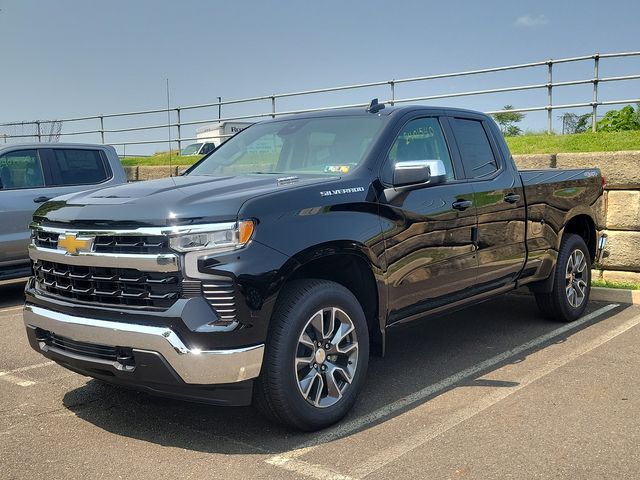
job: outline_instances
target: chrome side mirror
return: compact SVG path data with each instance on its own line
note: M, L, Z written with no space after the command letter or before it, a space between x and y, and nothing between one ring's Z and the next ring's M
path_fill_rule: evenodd
M444 164L441 160L414 160L410 161L399 161L395 165L393 176L393 183L394 187L417 187L434 185L444 183L447 176Z

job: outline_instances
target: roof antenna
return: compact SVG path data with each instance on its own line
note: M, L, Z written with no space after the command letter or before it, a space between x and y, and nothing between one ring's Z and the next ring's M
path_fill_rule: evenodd
M375 99L372 99L366 111L370 113L376 113L385 108L385 104L384 103L380 103L378 102L378 98L373 98Z
M171 120L170 101L169 84L169 80L170 79L166 78L166 87L167 109L167 118L168 136L169 158L169 169L170 177L174 176L172 172L172 162L171 157L172 153L171 132Z

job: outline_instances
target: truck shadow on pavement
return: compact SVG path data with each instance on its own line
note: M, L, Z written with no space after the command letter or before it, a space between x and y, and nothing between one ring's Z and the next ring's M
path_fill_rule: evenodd
M356 405L343 422L361 417L468 368L556 329L562 325L540 318L533 297L515 294L495 299L447 316L424 321L390 332L386 358L371 357L365 386ZM300 433L269 422L251 407L236 408L211 406L159 398L90 380L85 385L64 395L63 404L79 418L116 435L179 448L210 453L241 454L276 454L325 441L326 435L315 433ZM429 397L424 398L404 409L348 432L346 436L380 423L461 385L499 388L517 386L517 382L486 380L481 377L505 364L518 362L532 352L542 349L552 343L559 343L582 329L610 317L625 307L618 307L516 357L512 357ZM603 304L591 303L588 312L599 308Z

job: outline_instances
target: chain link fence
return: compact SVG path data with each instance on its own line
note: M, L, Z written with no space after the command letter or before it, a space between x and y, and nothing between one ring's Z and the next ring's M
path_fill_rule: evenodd
M42 142L59 142L62 130L63 120L35 120L33 121L28 121L0 124L0 144Z

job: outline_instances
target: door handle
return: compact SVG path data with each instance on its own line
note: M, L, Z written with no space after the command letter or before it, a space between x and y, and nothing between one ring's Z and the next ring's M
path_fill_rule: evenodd
M464 211L465 210L473 205L473 202L468 200L461 199L454 202L452 205L453 208L460 211Z
M509 193L504 196L504 201L508 203L515 203L519 201L520 199L520 195L515 193Z
M40 196L33 199L34 203L42 203L47 201L51 199L53 197Z

